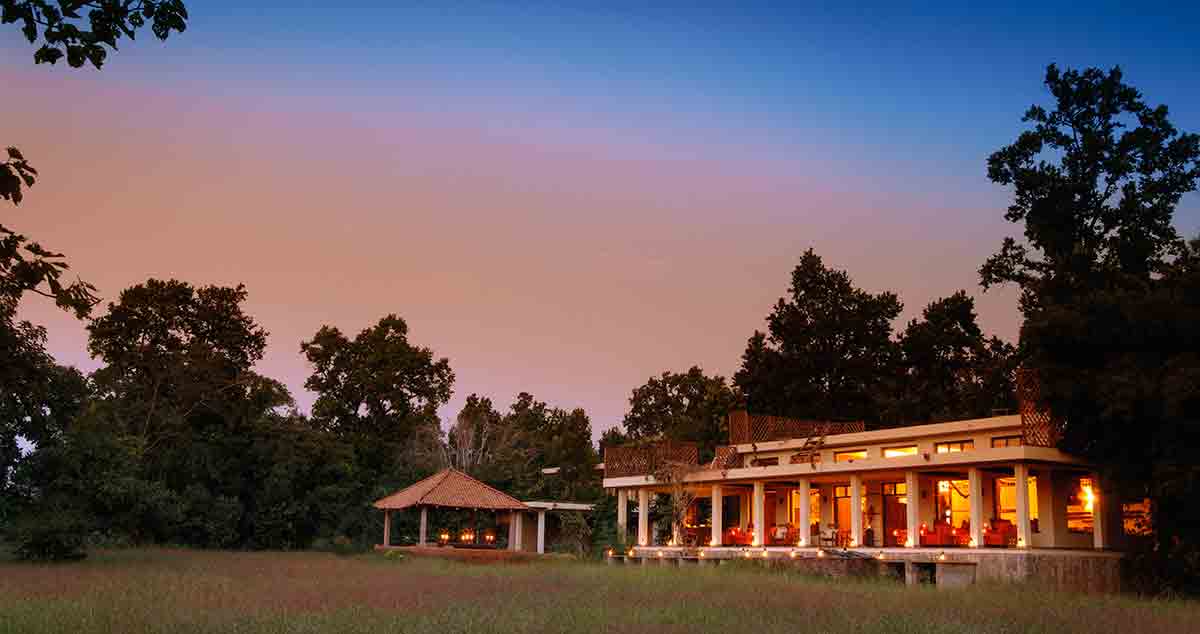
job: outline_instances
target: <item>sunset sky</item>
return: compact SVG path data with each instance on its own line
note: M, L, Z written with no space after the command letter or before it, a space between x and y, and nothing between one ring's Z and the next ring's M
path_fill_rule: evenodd
M1040 82L1045 65L1121 67L1151 103L1167 103L1178 128L1200 132L1200 8L1051 3L967 13L957 6L908 11L827 7L799 10L742 4L737 11L599 3L567 11L555 3L457 3L447 9L413 9L394 2L191 2L188 32L163 44L149 37L112 54L102 72L32 65L32 50L11 24L0 28L0 144L18 145L43 175L22 206L3 208L2 223L68 255L72 268L111 301L121 289L152 277L249 287L248 310L272 335L260 372L287 382L304 409L311 405L299 343L328 323L352 335L391 311L407 319L413 341L449 358L457 378L449 419L472 391L489 396L504 410L521 390L557 406L586 408L596 434L622 419L631 389L658 372L698 366L730 377L748 339L786 288L792 266L809 246L869 291L894 290L906 305L898 329L930 300L964 288L976 297L984 330L1015 341L1019 324L1013 290L981 292L975 270L1006 236L1020 231L1002 219L1009 194L986 180L985 156L1019 134L1024 109L1047 99ZM22 316L49 327L51 350L61 362L92 370L83 325L45 303L29 301ZM1200 233L1200 197L1192 194L1177 213L1177 226L1188 236Z

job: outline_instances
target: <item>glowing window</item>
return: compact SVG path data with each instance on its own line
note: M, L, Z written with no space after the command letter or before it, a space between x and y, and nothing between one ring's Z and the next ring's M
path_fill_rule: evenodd
M1001 477L995 479L995 494L994 498L995 516L1000 519L1016 523L1016 493L1015 478L1009 477ZM1030 521L1038 519L1037 494L1037 479L1034 475L1028 478L1028 495L1029 515ZM1037 527L1036 522L1032 526ZM1039 532L1035 527L1035 532Z
M991 439L991 444L992 448L1018 447L1023 445L1022 439L1020 435L1016 436L995 437Z
M899 482L897 483L884 483L882 489L884 495L907 495L907 486L905 482Z
M1147 536L1151 535L1150 514L1150 499L1144 499L1140 501L1122 504L1123 530L1126 535L1139 536Z
M1067 512L1067 527L1070 532L1089 533L1093 532L1093 512L1094 506L1098 501L1098 496L1094 488L1091 478L1083 477L1078 479L1073 487L1074 491L1068 501Z
M855 460L865 460L867 457L867 450L864 449L858 450L835 452L834 456L835 462L851 462Z
M958 441L935 443L935 449L936 453L940 454L970 451L974 450L974 445L973 440L966 440L962 441Z
M916 445L907 446L886 448L883 451L884 458L891 458L916 455L918 451Z
M969 502L969 484L967 480L942 480L937 483L936 513L939 521L956 528L963 527L969 520L970 513Z

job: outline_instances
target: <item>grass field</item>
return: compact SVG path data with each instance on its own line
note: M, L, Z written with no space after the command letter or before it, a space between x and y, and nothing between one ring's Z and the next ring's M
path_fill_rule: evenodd
M396 561L373 555L342 557L320 553L241 553L147 549L99 553L84 562L51 566L0 562L0 633L97 632L372 632L701 632L745 633L790 632L1046 632L1051 634L1121 632L1156 634L1200 632L1200 603L1058 594L1020 586L978 586L956 592L875 582L819 580L782 572L728 567L679 570L552 561L520 564L483 565L414 558Z

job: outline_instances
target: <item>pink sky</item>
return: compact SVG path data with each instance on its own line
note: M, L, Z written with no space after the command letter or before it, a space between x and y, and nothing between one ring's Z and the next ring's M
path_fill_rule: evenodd
M734 372L747 339L786 288L792 266L809 246L868 290L895 290L907 306L898 328L930 300L964 287L975 297L984 330L1014 341L1018 323L1013 291L980 292L975 270L1011 229L1001 220L1005 192L987 185L980 155L975 182L951 183L916 163L888 163L868 148L813 146L788 149L739 141L736 129L715 140L607 124L578 115L552 116L498 103L444 111L418 98L348 103L329 98L270 95L244 89L219 95L215 84L168 82L157 89L128 79L81 74L66 80L41 68L12 73L9 65L3 83L18 88L23 100L0 102L0 118L22 124L4 132L3 142L19 145L43 175L22 206L5 211L4 223L67 255L75 273L97 285L106 300L147 277L178 278L197 284L247 284L248 310L272 335L260 371L286 382L306 409L313 397L301 387L308 372L298 344L326 323L352 334L392 311L408 320L413 341L449 358L457 376L454 398L442 414L452 418L467 394L478 391L505 409L520 390L560 407L584 407L597 433L622 419L630 390L654 374L696 366L728 376ZM50 329L50 349L60 361L90 370L83 325L43 303L30 301L22 315Z

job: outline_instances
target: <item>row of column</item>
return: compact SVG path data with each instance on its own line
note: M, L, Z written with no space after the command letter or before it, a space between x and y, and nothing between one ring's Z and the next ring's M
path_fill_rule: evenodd
M1018 548L1031 546L1032 531L1028 485L1030 468L1024 464L1015 464L1014 469L1017 541ZM970 546L983 547L985 518L983 487L983 474L979 468L968 468L970 528ZM917 471L909 471L905 473L906 494L909 501L906 505L907 547L919 547L920 507L920 479ZM765 482L757 481L753 483L751 506L754 530L753 545L766 544ZM798 480L799 514L799 546L813 545L810 522L810 480L803 478ZM709 544L714 546L722 544L724 528L722 524L724 492L721 484L713 484L711 489L712 501L712 524ZM638 488L637 492L638 512L637 542L639 546L651 546L649 518L649 488ZM1094 548L1105 548L1108 544L1105 503L1096 503L1094 507ZM627 535L628 507L628 489L618 489L617 512L618 529L622 535ZM858 474L850 474L851 509L862 509L862 477ZM862 512L851 512L851 547L860 546L863 533Z

